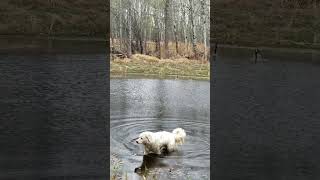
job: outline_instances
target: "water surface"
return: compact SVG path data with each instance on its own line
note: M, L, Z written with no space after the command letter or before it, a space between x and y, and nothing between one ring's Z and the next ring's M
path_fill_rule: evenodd
M209 81L179 80L143 79L112 79L110 84L111 92L110 91L111 137L110 142L111 154L117 155L117 158L123 161L123 172L128 174L129 179L140 179L138 174L134 172L135 168L139 167L143 161L150 167L150 171L147 176L151 177L155 176L158 179L185 179L189 177L192 179L209 179L210 172L210 121L209 117L210 111L210 103L209 105L210 94ZM170 131L178 127L185 128L187 135L186 142L179 151L163 158L143 157L143 147L135 143L134 139L143 131Z
M22 55L20 51L13 50L8 53L2 48L0 55L0 109L1 113L0 136L0 179L105 179L106 173L106 132L105 127L107 123L108 110L107 103L108 89L106 84L107 80L106 57L103 50L98 53L95 49L90 53L84 52L74 44L70 52L67 45L62 51L47 51L46 47L38 51L34 49L30 52L26 49ZM90 42L77 42L85 44ZM25 46L22 42L21 47Z
M309 179L320 179L320 158L318 154L320 150L320 80L320 53L316 51L273 49L263 49L264 60L259 59L256 64L252 61L254 49L241 48L221 48L214 64L212 89L211 94L213 98L212 104L213 118L214 125L212 130L214 135L213 168L212 174L215 179L222 179L226 180L237 179L281 180L286 179L294 180Z

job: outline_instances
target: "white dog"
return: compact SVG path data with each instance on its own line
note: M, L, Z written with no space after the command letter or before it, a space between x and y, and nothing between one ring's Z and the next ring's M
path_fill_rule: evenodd
M172 132L173 133L164 131L154 133L152 132L147 131L140 134L138 140L137 138L136 143L145 145L144 146L144 155L152 153L159 154L159 156L162 152L164 148L165 149L169 152L177 151L178 145L183 145L186 135L185 131L181 128L177 128L172 131Z

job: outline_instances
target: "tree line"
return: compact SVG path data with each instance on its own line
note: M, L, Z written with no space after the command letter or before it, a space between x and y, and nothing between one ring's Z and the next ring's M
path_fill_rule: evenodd
M96 37L105 38L107 29L109 10L108 1L100 0L71 0L1 0L0 3L0 34L5 35L32 35L55 36L75 36Z
M227 44L250 45L278 46L291 47L320 48L320 0L268 0L270 1L260 0L251 1L245 0L216 0L213 11L215 20L213 41Z
M209 0L124 0L111 0L111 41L112 51L116 51L124 53L129 57L134 53L148 54L152 54L160 58L169 58L174 55L186 56L185 54L186 50L191 53L192 58L208 58L209 36L209 27L210 23L209 18L209 10L210 4ZM184 48L182 51L182 45Z

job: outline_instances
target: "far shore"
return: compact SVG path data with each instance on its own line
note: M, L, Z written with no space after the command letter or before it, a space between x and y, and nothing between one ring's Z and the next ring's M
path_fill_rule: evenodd
M19 38L26 39L47 40L55 40L76 41L92 41L103 42L103 41L107 42L109 39L105 36L98 36L76 35L54 35L50 36L45 34L0 34L0 39L15 39ZM275 49L287 51L302 51L307 52L316 51L320 51L320 48L315 47L311 47L306 44L307 45L280 45L262 44L238 43L233 44L223 43L218 43L218 47L236 48L253 49L257 48L262 49L271 49L269 50ZM214 40L211 44L212 47L216 46Z
M64 40L87 41L107 41L107 38L103 36L96 36L78 35L53 35L49 36L44 34L0 34L0 39L14 39L18 38L29 39L48 40Z
M245 44L247 43L241 44L242 43L236 44L227 44L223 43L219 44L218 42L218 49L219 47L234 48L253 49L260 48L258 49L263 49L274 50L274 49L286 51L300 51L307 52L316 51L320 51L320 48L315 48L303 46L299 46L281 45L263 45ZM213 47L215 46L215 42L213 42L212 44L211 42L211 47Z

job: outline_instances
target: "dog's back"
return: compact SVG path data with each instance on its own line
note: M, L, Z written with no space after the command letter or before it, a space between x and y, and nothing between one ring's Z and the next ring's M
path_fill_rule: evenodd
M172 133L175 134L175 142L178 144L183 144L186 136L185 130L181 128L177 128L173 130Z

